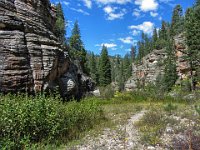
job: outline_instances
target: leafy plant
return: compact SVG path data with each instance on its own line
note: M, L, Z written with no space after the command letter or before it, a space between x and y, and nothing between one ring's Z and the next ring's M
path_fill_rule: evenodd
M77 102L63 103L57 96L56 100L52 97L46 97L42 95L39 95L35 97L29 97L22 95L8 95L1 97L0 104L0 147L4 149L24 149L25 147L38 142L44 141L48 142L65 141L78 138L82 132L89 129L93 127L93 125L103 119L103 116L101 108L95 101L87 101Z

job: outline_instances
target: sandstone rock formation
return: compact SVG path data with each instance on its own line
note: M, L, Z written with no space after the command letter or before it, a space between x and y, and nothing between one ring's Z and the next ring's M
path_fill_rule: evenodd
M164 61L167 57L164 49L162 50L155 50L153 51L142 59L142 62L139 64L133 64L132 67L133 68L132 77L126 82L125 87L126 91L130 91L135 89L140 85L144 86L148 84L149 83L153 83L155 82L158 75L162 75L164 72ZM187 47L185 39L184 34L180 34L174 37L174 39L175 49L177 62L176 60L177 69L177 73L179 78L177 81L177 84L179 84L179 81L183 80L189 77L190 76L190 72L189 65L185 58L187 51Z
M188 48L186 44L186 37L185 39L184 34L180 34L180 35L174 37L175 47L176 51L177 65L177 71L179 78L179 80L186 79L189 75L190 77L190 69L188 61L185 58L185 57L187 53Z
M132 77L126 82L125 87L126 91L130 91L137 88L139 86L144 86L148 84L149 83L154 83L156 80L158 76L163 74L164 70L163 62L166 57L166 54L164 49L160 50L155 50L143 58L141 63L139 64L133 64L132 67Z
M48 0L0 0L0 92L19 92L23 91L34 92L39 92L51 88L49 89L59 86L61 90L63 95L74 95L82 93L89 89L81 88L84 87L89 88L87 84L91 83L90 79L85 77L81 71L70 69L75 66L70 60L67 52L63 52L61 45L57 40L54 34L55 16L55 10L51 6ZM75 86L77 91L74 91ZM69 94L63 94L64 93L71 93ZM67 86L63 86L64 83ZM78 84L84 84L81 86Z

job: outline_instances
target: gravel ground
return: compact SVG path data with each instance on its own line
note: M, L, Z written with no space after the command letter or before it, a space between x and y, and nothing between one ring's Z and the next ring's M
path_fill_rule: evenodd
M90 137L89 135L85 137L84 141L85 142L81 144L73 147L71 148L67 148L67 150L138 150L145 149L139 142L139 134L135 126L134 127L135 122L139 121L142 116L144 115L145 111L142 111L132 116L127 122L127 124L123 125L119 125L114 129L110 129L108 128L104 129L102 133L96 137Z

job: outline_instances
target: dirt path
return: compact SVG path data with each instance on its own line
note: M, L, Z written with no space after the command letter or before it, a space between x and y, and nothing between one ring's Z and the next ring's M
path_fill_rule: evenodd
M144 115L145 111L142 111L132 116L127 122L127 124L123 125L119 125L114 129L110 129L108 128L104 129L102 133L98 136L94 138L90 137L91 136L86 136L83 144L82 144L69 149L72 150L128 150L139 149L143 149L142 145L139 144L139 135L137 130L134 125L137 121L139 121L142 116Z

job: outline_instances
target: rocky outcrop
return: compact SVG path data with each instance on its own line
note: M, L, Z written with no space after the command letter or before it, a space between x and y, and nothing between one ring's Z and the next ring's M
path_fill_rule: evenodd
M125 87L126 90L129 91L136 89L139 86L144 86L150 83L155 83L156 79L161 75L164 73L164 61L167 57L164 49L162 50L155 50L143 58L141 63L139 64L133 64L132 67L133 68L132 77L126 82ZM185 57L186 56L188 47L187 47L185 39L184 34L180 34L174 37L174 41L176 57L177 74L178 76L177 84L180 84L180 80L181 81L190 77L190 70L189 65Z
M160 50L155 50L143 58L141 62L138 64L132 64L132 77L126 82L125 87L126 91L130 91L139 87L140 86L144 86L150 83L154 83L156 80L158 76L163 74L164 70L163 62L166 57L166 54L164 49Z
M189 75L190 77L190 69L188 61L186 59L187 52L188 48L186 44L186 39L184 35L185 34L181 34L179 35L174 37L175 47L176 53L177 63L176 61L177 67L177 73L179 77L179 81L183 79L186 79Z
M83 72L76 70L71 71L70 67L75 66L70 60L67 52L64 52L60 44L54 34L55 17L56 13L52 6L50 5L49 0L0 0L0 92L19 92L23 91L34 92L39 92L50 88L54 88L58 85L63 93L70 93L70 95L75 95L79 92L86 92L81 87L80 89L79 82L85 82L81 84L87 84L89 79L82 79ZM77 80L73 80L75 85L73 85L69 78L74 78L74 76L80 76ZM63 83L70 87L63 88L60 83L60 79ZM74 92L73 86L79 87L78 91ZM68 80L62 80L67 76Z

